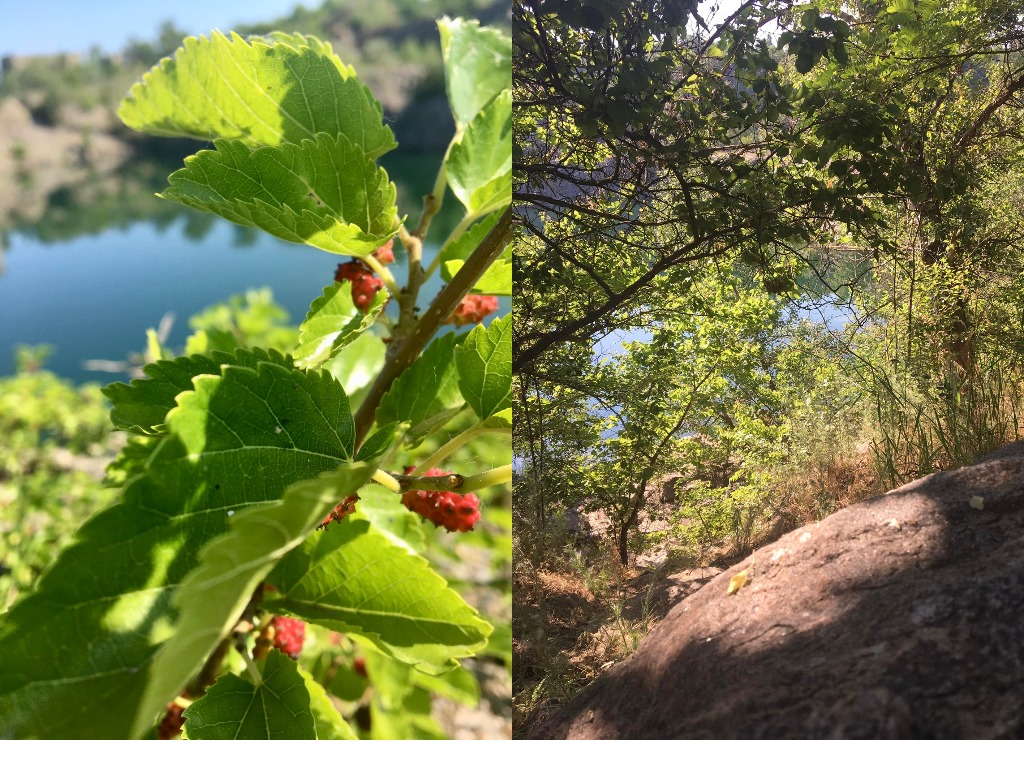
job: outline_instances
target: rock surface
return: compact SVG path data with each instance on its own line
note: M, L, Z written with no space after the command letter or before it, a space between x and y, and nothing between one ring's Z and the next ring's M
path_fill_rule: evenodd
M529 734L527 738L1024 738L1024 441L989 455L973 466L928 476L878 497L850 506L819 522L791 532L725 572L673 608L630 658L615 666ZM750 580L733 595L726 595L731 578L745 570Z
M47 211L48 197L55 190L80 183L96 174L109 174L125 162L131 154L130 148L123 142L103 132L111 123L111 119L101 108L87 112L66 107L61 114L70 124L52 127L35 124L27 108L13 97L0 100L0 227L9 225L12 220L37 220Z

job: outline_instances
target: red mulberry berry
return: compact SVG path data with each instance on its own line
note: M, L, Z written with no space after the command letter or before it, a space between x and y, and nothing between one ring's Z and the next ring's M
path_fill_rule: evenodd
M318 527L318 529L324 529L333 521L339 522L349 515L355 512L355 505L359 498L358 494L353 493L344 499L341 503L337 504L327 516L323 520Z
M382 264L386 264L393 263L395 260L393 249L394 240L392 239L375 250L374 256Z
M274 630L274 647L295 659L299 657L304 643L305 635L305 624L302 620L285 617L274 617L270 623Z
M357 260L339 265L334 276L336 282L350 281L354 305L365 313L372 303L377 293L383 286L383 282L364 264Z
M184 722L183 713L185 708L173 701L167 705L166 714L159 724L157 738L160 740L169 740L177 738L181 733Z
M354 659L353 664L353 668L356 673L364 678L368 677L365 658L359 657Z
M407 508L432 522L437 526L442 526L453 532L466 532L472 530L480 518L479 506L480 500L475 494L459 494L449 491L435 491L415 490L403 494L402 502ZM426 472L424 476L437 476L449 474L439 469L431 469ZM407 472L412 472L412 467Z
M466 295L449 317L447 323L459 326L467 324L475 324L480 322L488 315L498 309L498 300L496 296L486 295Z

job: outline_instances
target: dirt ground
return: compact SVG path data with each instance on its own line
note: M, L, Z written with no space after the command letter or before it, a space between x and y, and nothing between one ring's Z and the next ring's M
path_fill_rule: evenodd
M513 698L512 737L529 730L553 709L611 665L629 655L651 628L667 614L671 607L724 570L720 565L701 567L667 558L657 568L622 568L609 556L595 575L608 581L597 585L588 575L539 571L531 576L517 574L513 586Z
M574 562L557 570L532 570L517 561L513 584L513 739L525 734L606 668L632 654L643 637L679 602L746 556L747 551L735 551L728 541L695 553L670 535L631 558L629 566L622 566L613 552L605 513L575 511L576 517L569 522L578 537L587 542ZM841 465L814 469L788 481L783 507L794 511L767 515L749 544L760 548L804 524L872 493L866 452ZM662 500L662 481L649 488L639 526L640 534L668 532L668 518L677 506Z

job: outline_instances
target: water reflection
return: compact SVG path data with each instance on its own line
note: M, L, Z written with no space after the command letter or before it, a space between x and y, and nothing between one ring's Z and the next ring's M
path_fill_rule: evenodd
M297 324L332 276L343 257L279 240L256 229L242 227L154 196L166 186L166 177L180 166L180 157L172 162L152 159L133 162L116 175L96 178L48 195L44 214L34 221L18 220L0 234L6 270L0 277L0 376L13 374L14 349L21 344L53 344L58 349L46 367L74 381L112 380L117 374L82 370L84 359L121 360L144 347L146 328L156 328L167 312L178 318L166 341L170 347L180 348L189 332L186 319L205 308L251 288L272 286L274 298ZM417 219L422 198L432 187L441 156L392 154L381 161L398 187L400 210ZM460 205L450 194L441 213L435 219L424 257L431 258L445 235L461 217ZM424 303L440 288L437 275L424 292ZM501 311L508 312L510 302L503 298Z
M54 190L31 209L40 213L29 218L14 213L9 221L0 221L0 256L9 245L11 233L48 243L67 241L86 234L95 234L112 229L123 230L137 222L147 221L162 232L183 220L185 238L198 243L211 233L216 217L156 197L167 185L167 177L183 165L183 158L209 145L180 141L156 151L149 151L125 164L114 174L106 175L95 173L83 182ZM398 210L413 217L419 213L423 196L431 190L442 155L434 153L411 153L393 152L379 160L398 189ZM461 212L454 200L450 200L435 218L430 239L440 243L440 233L448 231L458 222ZM236 242L237 247L246 247L257 243L258 231L240 227ZM24 194L32 195L30 187Z

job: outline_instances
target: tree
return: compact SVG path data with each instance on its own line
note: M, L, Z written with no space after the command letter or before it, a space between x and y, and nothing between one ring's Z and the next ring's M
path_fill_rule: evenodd
M913 357L915 324L921 324L923 342L930 336L962 382L976 377L978 344L985 322L974 299L994 270L1019 273L1020 254L1015 233L1021 223L1003 200L1017 194L1015 184L991 184L993 179L1012 177L1022 158L1022 114L1019 96L1024 90L1024 61L1018 52L1024 39L1024 24L1017 4L1003 0L970 0L946 3L930 2L840 4L825 2L809 4L778 41L796 56L797 70L806 73L796 99L814 141L807 144L796 157L817 163L837 184L870 197L880 216L873 246L895 258L892 271L906 276L909 325L905 353ZM823 46L822 35L832 34L838 25L849 38L842 55ZM900 229L907 234L901 242L893 237Z
M963 465L1014 437L1022 324L1012 307L1017 300L1024 253L1019 246L1021 141L1024 64L1019 52L1024 34L1018 3L987 0L961 2L809 4L787 19L779 43L795 56L798 85L796 100L808 141L793 156L819 167L833 185L860 196L872 213L855 245L873 256L875 279L857 290L863 318L872 318L873 332L858 339L861 361L871 360L865 391L876 401L890 483L944 466ZM823 40L839 25L848 41L842 52L827 47ZM914 445L909 461L893 454L906 453Z
M682 292L695 273L739 255L761 271L765 285L778 293L791 288L798 243L814 239L826 220L844 208L853 219L861 210L859 202L828 186L816 171L786 160L799 136L790 87L780 73L775 54L759 33L787 4L747 1L713 30L705 26L695 3L605 2L598 0L518 0L514 3L515 109L514 195L520 228L517 246L514 369L543 375L540 358L562 343L584 344L611 328L643 325L653 317L662 298Z

